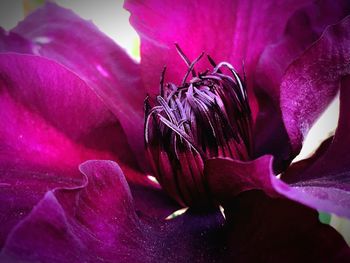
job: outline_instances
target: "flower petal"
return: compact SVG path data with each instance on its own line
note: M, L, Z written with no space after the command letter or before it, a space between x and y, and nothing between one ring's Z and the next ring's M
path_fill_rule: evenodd
M350 250L341 236L329 226L323 225L318 221L317 213L311 209L285 198L286 197L312 207L317 207L317 199L295 187L290 187L275 177L272 172L272 156L264 156L252 162L242 162L226 159L211 159L206 162L206 176L212 194L224 208L227 222L226 227L228 234L228 257L233 258L240 262L284 262L317 261L321 260L334 261L350 258ZM254 247L254 253L250 250Z
M350 217L349 200L349 181L348 174L330 176L311 178L306 178L303 180L295 182L289 185L276 177L273 172L272 165L273 160L271 156L264 156L250 162L242 162L234 160L220 158L208 160L205 165L205 173L210 188L215 199L225 203L232 199L233 196L237 196L241 193L251 190L261 190L270 197L285 197L310 207L324 212L335 213L340 216Z
M113 159L131 167L136 166L136 162L128 146L125 142L125 136L118 123L113 116L81 79L61 65L47 59L35 56L11 53L13 54L0 54L0 120L3 124L0 130L0 152L2 157L25 160L29 163L43 165L47 167L77 167L81 162L93 158Z
M52 189L58 187L67 187L77 185L81 177L77 170L66 168L68 167L49 167L22 160L18 157L14 158L13 155L7 155L8 152L1 151L0 154L1 158L0 163L0 222L1 226L0 231L0 249L2 248L9 233L17 223L21 221L24 217L28 215L33 207L44 195L48 189Z
M342 86L340 96L340 114L338 127L335 135L332 141L328 140L327 144L322 147L314 156L309 159L296 164L281 177L293 186L314 197L317 201L314 206L320 210L332 213L350 218L350 158L348 148L350 138L348 132L350 128L349 123L349 113L348 108L350 96L349 88L350 86L350 77L348 76L342 80Z
M280 109L280 85L284 74L288 66L298 57L314 42L320 37L326 27L336 23L350 13L350 2L346 0L334 1L330 0L314 2L296 11L292 17L288 20L283 36L279 41L268 46L261 55L255 74L255 90L259 103L259 114L256 121L256 125L255 129L256 133L256 151L257 157L266 154L274 154L276 163L277 158L283 160L288 164L293 157L289 143L289 138L285 130ZM294 88L298 90L300 86L294 85L288 88ZM291 89L290 93L295 93Z
M2 28L0 26L0 52L14 52L31 54L33 51L33 45L28 41L19 35L13 32L7 32Z
M201 52L205 52L214 58L216 62L225 61L230 62L239 69L244 61L247 74L250 76L260 54L267 44L272 43L278 39L284 28L287 20L293 12L307 1L284 1L282 5L280 1L265 1L258 4L254 1L233 1L225 0L218 2L214 1L179 1L175 2L168 0L161 1L155 0L146 1L138 0L130 0L125 2L125 6L131 13L131 22L141 36L141 58L142 75L148 92L152 95L158 94L159 80L163 67L167 65L167 76L170 82L179 83L188 69L176 51L174 43L178 43L192 62ZM204 70L208 67L209 63L204 63L198 68Z
M243 192L251 190L262 190L271 196L278 197L279 195L274 189L272 180L276 180L271 169L272 163L272 157L267 155L250 162L243 162L226 158L220 158L210 159L206 161L204 171L210 187L215 194L215 198L219 200L229 200Z
M139 67L127 54L110 39L98 30L91 22L81 19L71 11L60 7L52 3L47 3L44 7L39 9L27 17L23 22L19 23L13 31L31 42L35 45L34 53L54 60L66 66L74 72L92 88L108 107L118 118L127 136L128 141L140 162L144 162L143 131L143 101L145 94L139 75Z
M297 58L321 36L327 26L332 25L340 21L345 17L350 14L350 5L349 1L345 0L334 1L330 0L326 0L312 3L296 11L292 17L288 20L283 37L279 41L268 46L261 55L257 68L255 78L259 87L265 91L277 104L279 100L279 89L284 74L288 66Z
M283 115L283 119L295 154L300 151L302 140L313 123L325 109L329 103L334 97L338 90L340 81L342 77L350 73L350 68L349 64L350 60L350 17L347 17L339 23L327 28L321 38L306 51L301 57L291 64L284 77L281 86L281 108Z
M28 262L83 262L187 262L191 261L204 262L219 260L223 250L222 227L223 219L220 213L209 213L199 216L193 212L189 211L184 215L169 221L156 221L149 218L139 218L135 212L130 190L119 167L115 163L108 161L89 161L81 166L81 171L86 175L87 181L79 187L73 188L59 188L48 192L27 217L14 228L1 252L0 259L7 261L22 260Z
M260 191L251 191L240 195L229 204L224 207L227 221L228 243L229 256L239 262L347 262L350 258L350 250L343 238L332 227L323 224L318 221L317 212L289 200L279 198L275 199L269 198Z

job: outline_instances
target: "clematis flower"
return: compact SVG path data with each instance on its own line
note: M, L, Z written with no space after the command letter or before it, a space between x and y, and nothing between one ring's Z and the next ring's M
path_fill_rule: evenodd
M319 222L316 209L350 218L349 114L350 34L350 6L348 1L187 1L127 0L124 7L131 12L131 22L141 37L141 63L136 63L90 22L83 20L70 11L49 3L30 15L9 32L0 31L0 118L2 125L0 131L0 249L1 262L285 262L308 261L335 262L349 260L350 250L342 237L332 228ZM340 90L340 118L335 135L324 142L311 158L291 165L291 161L298 153L310 127L336 95ZM168 215L185 206L189 206L186 212L172 219ZM150 175L157 177L160 185L150 180ZM145 116L143 110L144 100L148 94ZM196 60L203 52L210 57ZM162 74L165 64L168 69Z

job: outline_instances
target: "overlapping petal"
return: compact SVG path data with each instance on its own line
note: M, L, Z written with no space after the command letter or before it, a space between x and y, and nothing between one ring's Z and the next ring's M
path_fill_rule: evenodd
M0 171L0 222L1 226L0 231L0 251L3 246L8 235L14 227L30 213L32 209L40 200L48 190L58 187L67 187L77 185L80 183L80 177L78 171L72 168L46 166L43 164L36 164L29 161L21 159L12 155L8 152L4 153L2 148L1 152Z
M288 134L285 129L280 108L280 91L282 79L289 65L297 58L320 37L327 26L338 22L347 15L350 15L350 5L349 1L316 1L296 11L288 21L282 38L278 41L266 47L260 58L254 77L255 86L255 90L259 103L259 114L257 118L255 130L256 134L255 142L256 156L260 156L264 154L274 154L276 163L283 161L285 165L289 165L290 159L294 157L297 151L291 147ZM289 89L295 88L296 92L301 88L297 85L290 85ZM331 97L328 97L323 99L329 103ZM289 93L295 93L291 89ZM286 168L281 167L280 171ZM294 103L291 99L290 104ZM294 100L294 97L289 98Z
M338 214L350 218L350 168L349 164L350 158L348 151L349 139L348 131L349 127L349 123L348 108L350 95L349 90L350 81L348 76L342 80L342 86L340 96L340 115L338 127L334 138L326 144L313 156L309 160L305 160L302 164L296 164L290 168L282 178L289 183L304 192L319 199L318 209Z
M294 173L289 177L290 185L275 177L272 166L273 161L271 156L264 156L250 162L242 162L229 159L219 158L208 160L205 165L205 169L206 177L214 198L220 202L227 203L240 194L252 190L260 190L272 198L287 198L321 211L331 213L350 218L349 199L349 177L347 172L336 174L337 169L345 169L346 165L337 162L336 170L332 171L332 165L326 174L320 173L320 169L327 167L325 160L320 158L323 162L321 167L316 166L316 171L310 171L306 170L306 173Z
M305 204L313 208L323 208L326 212L334 211L335 204L326 200L322 200L310 193L306 193L295 185L289 186L276 178L272 171L272 156L264 156L252 162L242 162L219 158L206 161L206 174L213 197L223 205L226 217L226 224L228 236L228 258L234 258L239 262L278 262L315 261L334 261L345 260L350 257L350 249L340 235L330 227L322 224L318 221L317 212L300 204ZM251 248L256 247L253 254ZM343 207L342 213L346 212Z
M228 249L229 257L238 262L345 262L349 260L350 256L350 249L340 235L328 225L324 225L318 221L318 217L316 212L295 202L283 198L273 199L268 197L261 192L257 191L251 191L240 195L233 199L231 203L225 206L225 213L227 222L228 242Z
M116 164L110 161L89 161L81 166L81 170L86 176L86 180L79 187L63 188L57 188L48 192L25 219L13 229L1 253L0 258L5 261L52 262L152 262L197 262L218 261L223 255L219 252L224 249L222 236L223 218L219 212L214 213L198 214L190 211L182 216L170 221L151 220L146 216L139 218L135 209L130 190L120 169ZM155 205L151 201L149 205Z
M0 59L1 109L0 117L3 124L0 134L1 138L1 150L7 154L12 151L14 157L18 156L24 159L55 166L75 166L85 160L92 158L108 158L119 160L124 163L135 164L134 158L130 152L128 145L124 144L122 139L125 135L114 117L81 79L61 65L47 59L31 55L13 54L2 54Z
M0 237L1 246L10 230L22 219L43 196L47 190L60 186L75 185L80 177L77 167L81 162L93 158L107 158L120 161L122 165L132 166L136 162L128 146L123 143L124 134L118 122L102 103L81 79L61 65L49 60L37 56L8 53L0 55L0 120L2 124L0 132L0 153L1 177L0 181L1 217L2 227ZM130 177L135 176L130 169Z
M13 32L7 32L2 28L0 26L0 52L15 52L31 54L33 51L33 45L28 41L19 35Z
M143 166L145 165L142 136L143 122L142 123L143 113L142 102L145 96L143 85L140 79L139 66L114 42L102 33L98 29L93 23L82 19L69 10L60 7L52 3L47 3L44 7L40 8L27 17L12 30L10 34L16 33L28 41L32 47L31 53L52 59L66 66L81 78L102 100L112 112L116 115L126 134L129 143L136 156ZM16 52L25 52L20 49Z
M60 187L47 192L40 202L33 209L11 232L0 255L0 259L5 261L46 262L156 262L227 262L233 260L243 262L247 260L295 260L340 259L348 254L348 248L340 236L328 226L320 224L315 213L305 208L284 200L271 201L261 194L253 197L241 196L224 209L227 219L225 226L221 214L217 212L200 213L190 210L183 215L169 221L155 220L142 213L136 213L130 190L120 168L112 161L88 161L80 168L87 178L77 187ZM251 254L251 247L257 245L255 252ZM298 220L304 221L301 229ZM41 237L33 240L33 236Z
M6 124L0 132L0 162L1 168L0 199L4 201L0 206L5 227L0 232L0 259L4 261L55 262L217 262L228 260L283 261L323 260L334 261L350 257L349 249L339 234L318 222L316 214L312 210L285 199L286 197L315 208L349 217L349 203L348 154L341 139L348 138L347 114L344 106L350 97L349 92L343 88L340 125L333 143L317 162L300 177L289 185L276 178L273 172L271 156L264 156L249 163L217 158L206 162L205 171L213 196L225 206L226 224L219 210L200 212L190 209L183 215L169 221L163 219L178 207L158 189L145 182L128 185L120 168L112 161L89 161L80 166L83 177L77 172L76 166L84 160L105 158L119 161L128 179L133 182L141 178L131 151L125 142L125 131L130 143L140 160L142 155L142 100L144 93L137 65L90 23L80 19L71 12L48 3L44 8L31 15L10 34L0 32L1 50L37 55L0 54L0 107L0 120ZM248 1L197 2L181 3L175 6L167 1L130 1L125 6L133 11L132 20L142 36L142 73L149 92L156 93L158 76L164 64L169 65L169 78L173 81L179 80L186 70L186 66L180 67L180 58L174 54L173 42L178 42L192 60L204 50L218 60L228 60L238 67L242 58L246 61L249 77L265 45L275 42L283 30L290 15L302 5L303 1L293 2L293 9L272 1L257 7ZM289 67L282 86L281 103L287 130L296 152L305 131L336 92L336 85L340 78L349 73L349 18L339 24L329 28L322 38ZM90 89L96 92L119 119L120 125ZM290 104L294 87L301 87L296 94L297 104ZM255 192L240 194L255 189L264 191L269 197ZM313 65L321 53L321 68ZM298 107L310 99L312 103L305 108ZM324 160L331 162L324 170ZM321 105L315 105L316 99L321 99ZM278 14L271 20L270 13ZM208 36L216 40L208 42Z
M281 109L283 114L283 118L294 152L299 152L303 139L312 124L326 108L338 91L341 78L350 73L350 68L349 64L350 60L350 17L347 17L338 24L328 27L320 39L309 48L301 57L291 64L283 78L281 86L280 97Z
M241 71L243 60L246 68L246 73L250 76L260 54L267 45L278 40L283 31L288 18L307 1L293 1L289 2L271 1L255 2L257 1L179 1L175 3L171 1L157 1L130 0L125 2L125 6L131 13L131 22L140 35L141 39L141 64L143 80L149 93L153 95L158 94L158 81L163 67L167 65L167 77L170 82L179 83L188 68L176 52L174 43L178 43L190 60L194 60L200 53L205 52L214 58L216 62L228 61ZM198 69L203 70L210 64L204 62Z

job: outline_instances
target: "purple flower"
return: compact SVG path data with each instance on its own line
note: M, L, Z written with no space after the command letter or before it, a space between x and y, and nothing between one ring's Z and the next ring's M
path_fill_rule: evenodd
M141 36L141 64L136 64L116 44L101 33L92 23L82 20L70 11L49 3L29 16L10 32L0 31L0 118L2 125L0 132L0 262L285 262L308 261L335 262L349 260L350 250L341 236L330 227L318 221L316 209L350 218L350 195L349 114L347 108L349 102L350 44L350 6L348 1L219 1L146 1L128 0L124 5L131 13L131 22ZM340 90L340 119L335 135L323 143L312 157L292 165L291 161L298 153L308 129ZM147 178L150 171L144 148L144 132L154 171L165 191ZM194 75L183 81L185 73L192 74L189 66L203 51L213 58L196 62ZM164 83L170 83L159 96L159 81L164 65L168 65ZM184 214L169 220L164 219L180 208L182 203L191 206ZM143 101L148 93L151 101L146 104L146 127L144 131ZM177 42L188 58L185 64L173 44ZM237 71L220 71L220 65L233 65ZM212 204L220 204L224 209L224 215ZM179 88L184 88L188 97L181 96ZM244 72L240 69L244 60ZM160 154L170 160L161 159Z

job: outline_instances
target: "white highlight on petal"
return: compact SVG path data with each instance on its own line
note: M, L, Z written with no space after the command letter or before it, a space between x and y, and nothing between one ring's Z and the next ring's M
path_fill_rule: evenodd
M110 75L99 63L98 65L97 63L96 68L99 72L100 74L101 72L101 75L105 77L109 77Z
M50 38L45 36L42 36L34 38L34 41L35 43L43 45L44 44L48 44L53 40Z
M332 102L325 111L315 123L312 127L304 140L302 149L298 156L293 160L293 163L307 158L311 156L315 152L322 142L334 134L336 128L338 123L339 113L339 94Z

